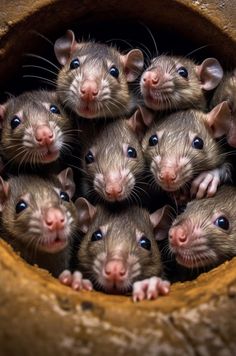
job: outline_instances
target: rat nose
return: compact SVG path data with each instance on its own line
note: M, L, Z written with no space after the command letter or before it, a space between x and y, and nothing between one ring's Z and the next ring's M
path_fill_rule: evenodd
M150 71L146 71L148 72L144 73L142 79L144 86L149 87L153 86L151 85L156 85L160 81L160 77L157 73Z
M126 274L127 270L127 268L123 260L118 259L115 259L107 261L103 269L103 275L107 280L112 281L119 281L123 280Z
M110 198L115 198L113 199L120 197L122 194L123 189L121 183L119 182L113 182L115 183L110 183L106 185L105 190L106 195Z
M172 227L169 231L169 235L170 243L174 246L179 247L187 243L188 241L188 232L186 227L180 225L178 226Z
M89 82L88 80L84 82L80 88L80 92L81 96L82 99L88 101L93 101L96 97L98 94L98 87L96 82L91 80Z
M165 182L168 184L170 184L174 182L176 180L177 176L176 170L173 168L167 167L169 168L162 169L159 175L159 177L160 181Z
M56 208L48 208L45 215L45 222L47 227L50 231L54 231L61 230L64 228L65 224L65 217L63 213L60 209Z
M46 125L41 125L37 127L35 133L35 137L39 145L43 146L48 145L49 145L53 142L54 138L54 136L52 130Z

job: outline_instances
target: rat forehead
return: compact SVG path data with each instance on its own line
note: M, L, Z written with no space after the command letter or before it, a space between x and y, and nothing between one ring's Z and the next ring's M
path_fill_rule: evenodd
M119 52L115 49L106 45L100 43L90 42L86 42L80 44L78 49L73 53L73 58L77 56L80 57L80 56L84 56L88 59L100 61L103 63L106 63L108 59L117 64L120 64L120 56Z
M191 60L190 59L178 56L162 55L152 58L150 66L158 66L165 67L167 70L169 67L170 71L174 67L178 68L183 66L187 68L189 70L193 69L194 65L194 62Z

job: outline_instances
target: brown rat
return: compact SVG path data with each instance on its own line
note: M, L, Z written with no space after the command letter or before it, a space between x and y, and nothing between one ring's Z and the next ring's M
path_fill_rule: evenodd
M229 179L230 175L229 165L224 162L225 155L222 151L219 143L214 138L217 134L219 130L218 125L219 117L224 117L224 110L222 110L222 105L219 105L207 114L196 110L189 110L173 113L162 120L158 122L153 123L145 135L142 142L143 150L155 183L166 191L176 193L180 190L184 190L188 188L188 184L192 182L192 194L196 194L199 199L206 194L209 196L214 194L219 184Z
M79 222L79 228L85 234L82 240L77 254L78 264L78 270L72 274L68 271L64 271L59 277L62 283L69 285L78 290L83 289L91 290L93 286L98 289L110 293L117 293L126 294L132 290L133 300L154 299L159 295L164 295L169 293L169 282L161 279L162 273L162 269L160 255L155 238L164 233L161 226L161 220L165 207L157 211L151 215L145 210L137 207L133 207L113 213L101 206L94 207L85 198L79 198L76 203L78 208Z
M145 105L149 108L156 111L171 111L195 108L193 109L207 110L205 93L214 89L220 82L223 76L223 70L217 59L213 58L207 58L200 65L196 65L193 60L184 57L161 55L159 57L153 58L149 67L143 73L140 80L140 89Z
M226 260L236 255L236 188L231 186L221 186L218 190L214 197L207 198L200 200L194 200L188 203L185 211L175 219L169 232L169 249L176 257L177 262L181 265L191 269L203 267L213 267Z
M57 161L61 154L70 149L70 144L73 139L73 131L71 122L62 111L56 93L54 92L40 90L38 91L27 92L16 97L9 99L5 104L0 106L0 123L2 128L1 133L1 152L6 163L22 167L28 165L32 167L48 164Z
M95 136L91 135L91 128L86 138L82 150L82 169L85 174L85 181L88 185L87 191L97 195L105 201L110 202L119 202L127 200L136 200L140 201L145 185L143 176L145 165L141 144L139 138L139 131L138 122L142 120L138 118L143 115L141 109L137 109L136 111L129 119L121 118L108 122Z
M65 35L58 39L55 43L54 48L55 54L59 62L63 67L59 72L57 80L57 91L63 105L67 109L86 119L118 117L129 113L135 106L132 95L129 90L128 83L134 81L139 75L143 69L144 61L142 52L138 49L133 49L124 55L120 53L116 49L103 44L92 42L82 42L78 43L75 39L74 33L69 29Z
M226 135L226 138L229 145L236 148L236 70L226 73L225 74L220 84L215 91L212 99L210 105L212 109L214 107L220 103L224 104L225 112L228 113L225 117L221 122L221 127L222 133Z
M28 175L22 175L18 177L11 177L8 181L4 181L0 176L0 200L1 222L1 236L17 250L26 261L32 264L36 264L40 267L48 269L54 276L58 276L65 268L68 268L70 245L71 240L76 231L77 215L77 211L75 206L70 199L73 195L75 188L73 178L72 170L69 168L59 173L59 175L46 180L39 177Z

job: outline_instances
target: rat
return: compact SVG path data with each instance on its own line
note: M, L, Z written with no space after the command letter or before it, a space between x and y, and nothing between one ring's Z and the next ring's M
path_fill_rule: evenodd
M68 270L63 271L59 278L62 283L70 286L76 290L92 290L94 287L107 293L116 294L125 294L132 291L132 297L134 301L140 301L144 299L155 299L160 295L165 295L169 293L170 285L168 281L162 279L163 272L160 257L160 253L156 241L160 235L166 234L165 228L162 222L162 216L166 208L165 206L150 215L146 209L132 206L126 209L117 211L116 213L110 211L102 206L94 206L88 202L85 198L79 198L76 202L79 217L78 222L79 228L84 234L77 253L77 269L72 273Z
M150 65L143 73L140 79L140 89L143 100L147 107L155 111L173 111L193 108L205 111L207 107L206 93L215 89L222 79L223 77L223 70L217 59L213 58L207 58L199 65L195 64L193 60L184 57L161 55L152 59Z
M1 235L6 241L12 245L15 250L20 252L21 256L30 264L37 264L39 267L47 269L56 277L68 266L70 254L70 243L77 230L77 210L71 199L74 193L75 187L71 168L67 168L49 179L44 179L36 176L26 175L15 176L6 181L0 177L0 201L1 223Z
M87 195L96 195L104 201L110 203L136 200L140 202L143 195L148 195L145 189L146 187L144 177L145 163L142 150L140 133L142 128L140 127L145 119L145 112L139 107L129 119L121 118L108 122L94 135L91 134L91 127L85 136L84 145L82 141L82 170L84 174L87 187L85 191L93 193Z
M128 83L134 82L141 73L144 65L144 60L143 53L138 49L133 49L126 54L122 54L117 50L107 45L90 41L86 42L76 42L74 32L69 29L65 35L56 40L54 47L54 51L57 59L62 66L57 78L57 91L61 101L66 110L86 119L105 118L112 118L127 114L133 110L136 104L134 98L129 89Z
M207 114L197 110L188 110L176 112L169 115L157 122L153 122L144 136L142 143L144 154L155 184L164 190L178 195L181 190L189 192L189 183L191 186L190 193L198 198L202 198L205 195L209 196L214 195L217 189L218 185L226 181L230 180L230 164L225 161L225 155L219 143L214 138L220 130L218 126L218 122L224 119L225 112L221 103Z
M11 98L4 104L0 106L1 145L1 153L6 165L11 165L19 167L23 167L27 166L33 168L42 165L48 165L58 160L62 154L70 150L70 146L74 138L74 130L71 122L63 112L55 92L40 90L38 91L27 92L15 97Z
M178 263L183 266L189 269L202 268L212 268L236 255L236 203L236 187L232 186L220 186L214 197L206 198L199 200L194 200L188 203L184 212L178 216L173 222L169 232L169 246L170 252L174 254Z
M219 85L216 89L210 103L211 109L220 103L225 106L225 112L228 112L228 115L225 115L225 118L218 124L221 124L221 130L226 137L227 143L232 147L236 148L236 106L235 102L236 98L236 70L225 73L223 79Z

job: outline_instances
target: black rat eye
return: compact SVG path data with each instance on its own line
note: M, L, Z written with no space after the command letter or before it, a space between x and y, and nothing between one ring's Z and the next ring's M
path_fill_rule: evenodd
M204 144L203 140L199 137L195 137L192 143L192 147L196 149L203 149Z
M139 245L143 248L147 250L151 250L151 242L146 236L142 236L139 241Z
M60 111L56 105L51 105L50 107L50 111L54 114L60 114Z
M156 134L152 135L149 139L149 146L154 146L158 144L158 138Z
M103 235L100 229L96 231L92 234L91 239L91 241L98 241L102 239L103 237Z
M137 157L137 153L135 149L133 147L129 146L127 149L127 156L130 158L136 158Z
M90 151L86 154L85 159L86 164L90 164L94 162L94 156L92 152Z
M112 66L109 71L110 75L111 75L116 78L120 77L119 76L119 71L117 67L113 66Z
M188 78L188 72L186 68L184 67L180 67L177 71L180 76L184 78Z
M11 128L14 129L21 124L21 120L18 116L14 116L11 121L10 124L11 124Z
M80 65L80 61L77 59L75 59L71 61L70 65L70 69L72 70L78 68Z
M229 228L229 222L227 218L223 216L218 217L215 221L214 224L215 225L219 227L224 230L228 230Z
M63 192L60 192L60 198L65 201L69 202L70 200L69 195L65 192L61 191Z
M16 205L15 210L16 214L18 214L22 211L26 209L28 207L27 203L23 200L20 200Z

